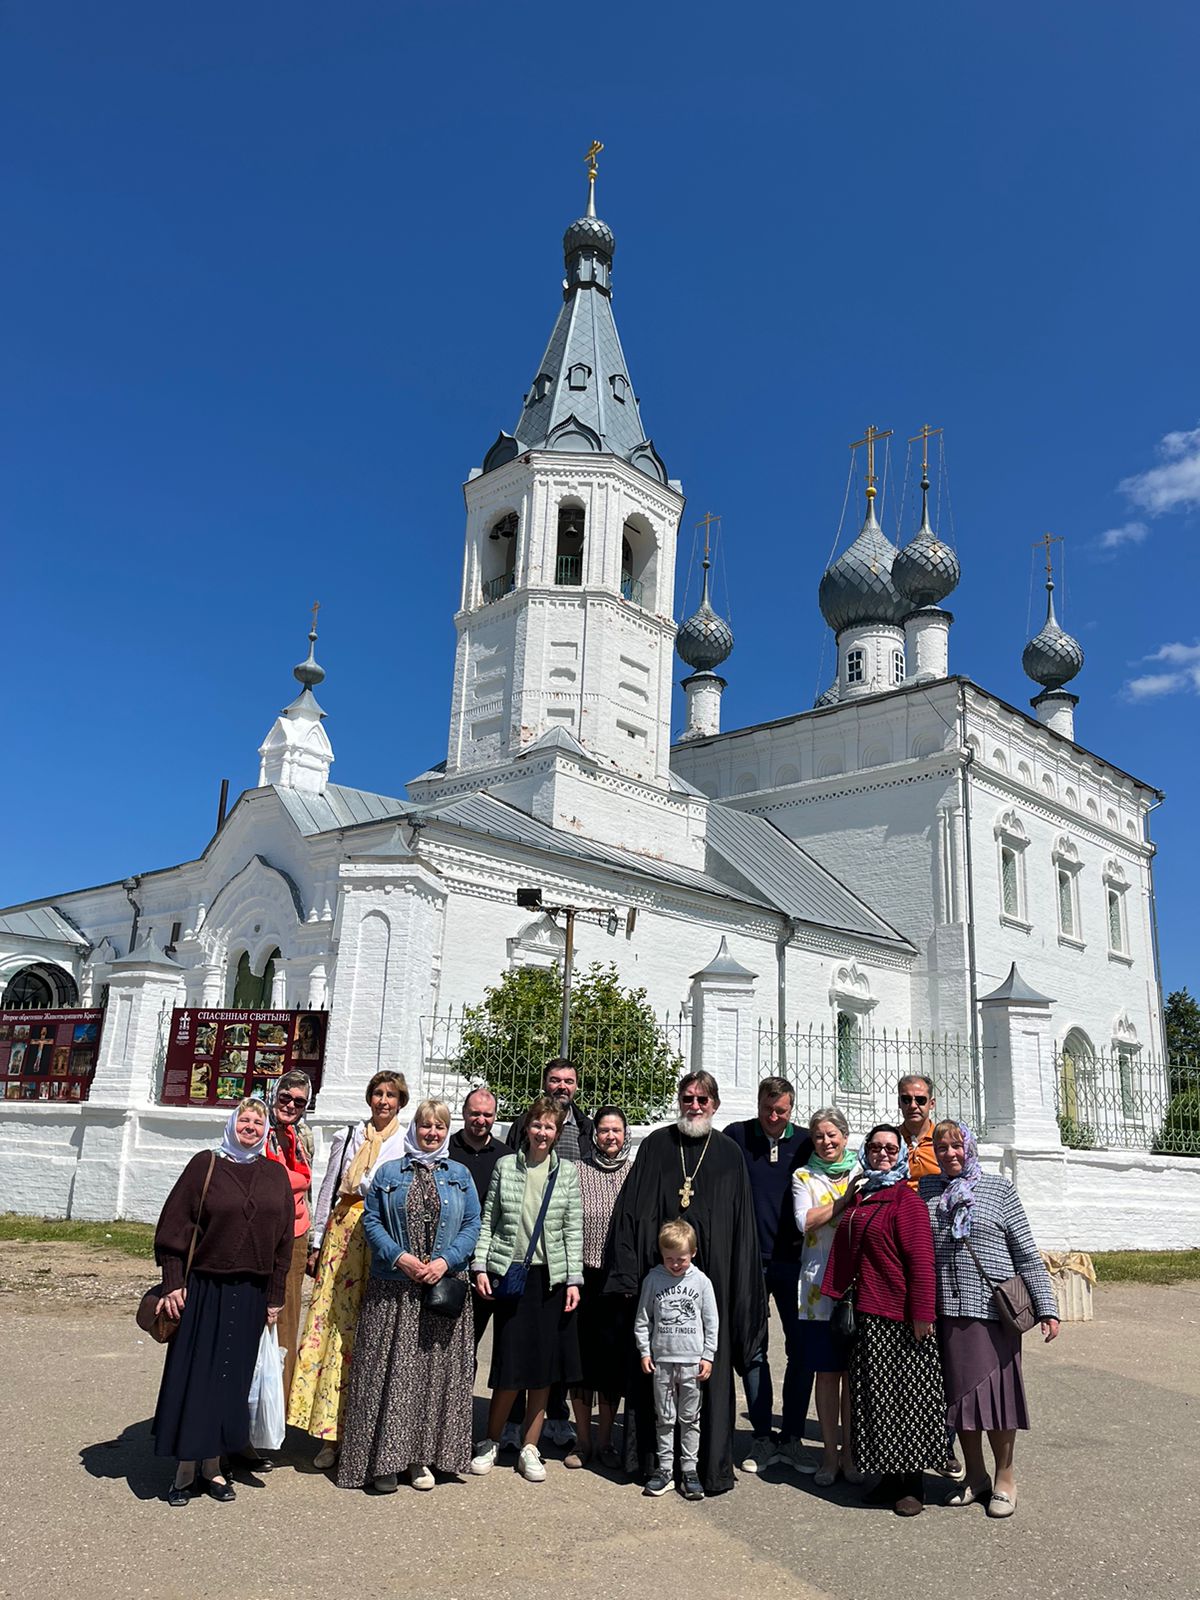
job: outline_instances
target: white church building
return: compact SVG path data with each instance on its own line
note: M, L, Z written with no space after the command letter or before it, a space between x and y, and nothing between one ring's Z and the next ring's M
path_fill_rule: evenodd
M1131 1082L1164 1056L1148 816L1161 794L1075 741L1073 680L1083 651L1056 623L1049 580L1046 623L1023 657L1039 693L1025 711L950 670L948 598L959 562L928 521L892 543L878 523L870 468L862 530L819 580L821 610L837 641L837 678L815 706L778 721L721 732L721 697L733 633L710 603L707 564L700 610L679 626L673 614L682 491L647 434L612 313L613 231L595 214L593 171L585 214L566 229L564 301L511 433L502 432L465 481L465 546L445 757L395 796L335 783L312 632L298 692L262 741L257 777L192 860L168 868L133 861L126 879L0 910L0 1211L151 1219L188 1153L214 1138L231 1097L286 1065L318 1063L317 1132L362 1114L365 1080L381 1067L403 1070L413 1089L463 1090L435 1043L438 1019L477 1002L510 966L561 959L563 934L551 916L517 906L518 890L540 889L547 903L599 908L576 926L576 962L608 961L678 1023L680 1057L717 1073L730 1116L751 1114L759 1077L783 1069L797 1082L800 1111L837 1097L857 1124L893 1110L896 1069L928 1070L945 1087L938 1103L984 1128L989 1162L1018 1178L1043 1244L1191 1243L1200 1214L1200 1172L1117 1133L1105 1148L1063 1149L1063 1121L1083 1123L1094 1099L1137 1121ZM672 743L671 684L683 661L686 725ZM1158 1201L1124 1175L1149 1163L1163 1172ZM1168 1196L1180 1239L1163 1237Z

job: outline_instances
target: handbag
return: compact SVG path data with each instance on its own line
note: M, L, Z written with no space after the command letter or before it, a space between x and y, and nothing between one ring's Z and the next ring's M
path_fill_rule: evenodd
M523 1294L527 1282L529 1269L541 1235L559 1169L557 1165L549 1176L539 1211L523 1262L511 1262L503 1275L492 1284L493 1298L516 1298Z
M156 1342L161 1344L169 1342L178 1330L180 1323L165 1312L156 1310L158 1302L164 1297L165 1289L161 1280L144 1293L135 1313L135 1323ZM186 1287L198 1238L201 1214L211 1178L215 1167L216 1151L210 1154L210 1165L203 1186L184 1271L184 1283Z
M467 1295L468 1285L465 1279L447 1273L435 1283L425 1286L422 1297L423 1307L436 1315L454 1320L461 1314Z
M993 1280L984 1268L969 1239L964 1241L981 1276L991 1291L992 1301L1001 1322L1009 1332L1019 1337L1030 1331L1040 1321L1024 1278L1018 1272L1003 1281Z
M835 1304L831 1318L831 1326L835 1335L843 1341L852 1342L859 1332L854 1299L854 1291L857 1281L863 1246L862 1242L873 1218L868 1218L860 1235L860 1245L854 1274L842 1296ZM852 1245L853 1212L847 1223L851 1236Z

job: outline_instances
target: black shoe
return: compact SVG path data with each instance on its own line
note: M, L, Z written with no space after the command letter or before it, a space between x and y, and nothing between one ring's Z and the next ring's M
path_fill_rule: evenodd
M236 1495L232 1485L228 1482L218 1483L211 1479L198 1478L197 1482L202 1490L219 1503L227 1503L236 1500Z
M706 1497L697 1473L693 1472L683 1472L679 1491L684 1499L690 1501L700 1501Z
M254 1474L264 1474L274 1470L277 1464L273 1459L261 1455L252 1449L234 1453L229 1459L231 1466L239 1467Z
M180 1487L172 1483L167 1492L166 1499L169 1506L176 1507L187 1505L193 1497L195 1492L195 1485L194 1481Z
M376 1476L371 1482L371 1492L378 1495L398 1492L398 1475L393 1472Z
M664 1495L673 1487L671 1476L660 1470L656 1470L649 1478L643 1490L643 1495L649 1497L656 1497Z

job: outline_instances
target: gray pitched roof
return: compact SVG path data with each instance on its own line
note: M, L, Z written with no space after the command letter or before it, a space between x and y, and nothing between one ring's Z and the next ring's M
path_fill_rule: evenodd
M1052 1004L1052 999L1033 989L1021 975L1014 960L1004 981L993 991L980 997L980 1003L997 1002L1006 1002L1045 1005Z
M89 942L72 923L52 906L42 905L26 909L7 912L0 916L0 933L24 940L41 940L87 948Z
M278 785L271 786L300 832L306 836L401 815L411 808L407 801L337 785L329 784L322 795L305 793Z
M773 906L799 921L905 945L909 942L769 820L715 803L708 810L708 841L710 850Z

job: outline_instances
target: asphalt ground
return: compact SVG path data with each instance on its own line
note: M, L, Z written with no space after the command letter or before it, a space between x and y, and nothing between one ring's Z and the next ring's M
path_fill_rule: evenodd
M351 1600L410 1595L435 1600L551 1594L698 1600L710 1596L850 1600L914 1594L1070 1597L1189 1596L1200 1592L1200 1283L1170 1288L1116 1287L1097 1290L1095 1323L1066 1326L1055 1345L1027 1338L1025 1368L1035 1429L1017 1440L1018 1510L1008 1522L939 1506L945 1480L928 1477L929 1509L911 1521L860 1504L853 1489L824 1490L777 1467L701 1504L643 1497L637 1487L594 1472L568 1472L550 1448L546 1483L529 1486L502 1462L490 1476L382 1498L342 1490L307 1466L307 1437L289 1433L287 1464L260 1479L242 1475L233 1505L200 1499L173 1510L162 1499L171 1468L152 1457L149 1431L163 1356L160 1348L143 1340L128 1309L0 1291L1 1409L5 1467L0 1532L0 1594L30 1600L42 1597L326 1597Z

